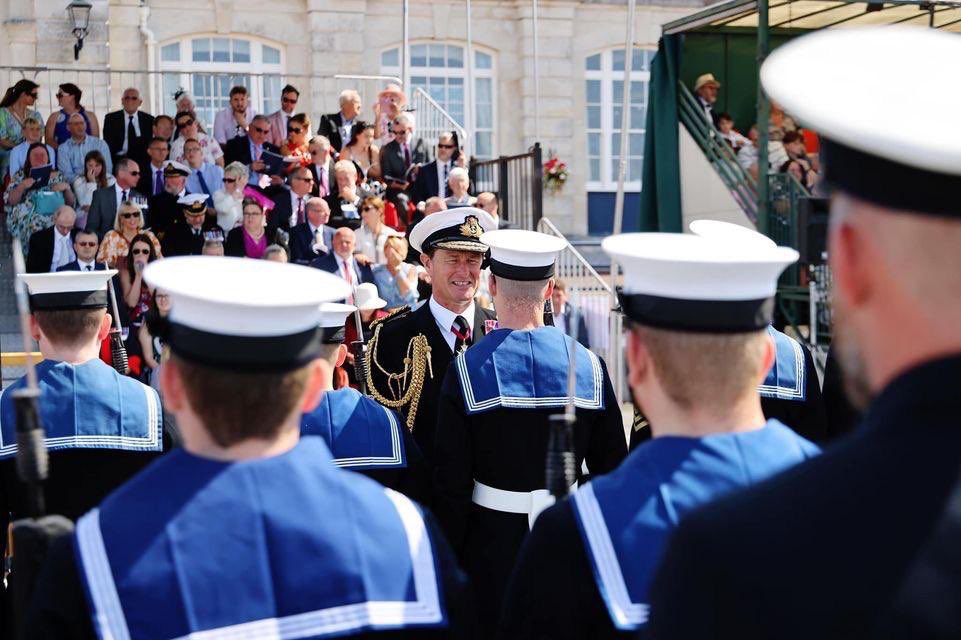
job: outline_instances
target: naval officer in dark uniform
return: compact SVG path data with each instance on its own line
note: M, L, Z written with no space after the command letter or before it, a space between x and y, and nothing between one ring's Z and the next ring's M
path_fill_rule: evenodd
M940 80L940 66L904 64L905 50L916 60L954 60L961 56L961 39L936 30L881 27L852 30L827 30L800 37L774 52L760 70L765 91L803 124L821 133L826 180L833 186L828 244L833 286L834 342L850 399L865 415L855 431L818 457L760 485L724 498L687 517L671 540L652 592L654 638L831 639L885 636L892 631L887 618L906 574L948 506L948 497L961 472L960 386L961 374L961 212L956 195L961 184L961 141L952 108L936 109L919 115L917 105L954 105L958 89ZM936 638L917 627L901 637Z
M767 331L775 347L775 360L765 379L758 388L765 417L776 420L790 427L804 438L822 444L831 439L826 409L812 355L806 345L769 325ZM692 221L688 227L694 234L714 238L722 242L755 242L768 247L776 247L774 241L752 229L730 223L706 219Z
M415 311L397 313L372 325L375 332L368 351L368 365L371 377L370 390L375 399L391 408L400 409L429 465L433 465L434 432L437 419L437 399L444 376L456 353L473 345L495 326L495 314L474 302L487 247L479 239L482 233L496 229L497 221L482 209L464 207L433 213L416 225L410 235L410 245L421 254L420 260L430 276L433 289L432 296Z
M632 637L649 617L648 589L667 537L689 511L712 499L773 474L816 454L818 448L775 420L765 419L757 389L774 359L774 345L766 336L779 274L799 256L794 249L741 245L688 235L651 233L615 235L604 240L603 249L622 265L625 273L621 304L629 323L626 350L630 386L652 428L653 439L639 446L618 469L581 487L567 500L542 514L520 554L507 597L501 636L507 638L542 637L556 639ZM721 277L729 278L723 289L717 286Z
M554 502L544 485L551 414L562 412L568 403L568 349L575 349L576 374L575 403L579 420L574 433L574 450L578 470L584 461L593 476L611 471L626 457L627 446L620 408L603 361L557 328L543 325L544 301L551 298L556 258L567 242L553 236L526 230L503 230L485 233L480 240L490 247L490 288L501 325L471 349L456 357L444 380L439 397L435 449L434 510L474 586L484 637L492 637L499 617L504 592L519 548L541 510Z
M430 476L419 448L398 414L348 386L334 390L332 378L325 386L325 393L317 407L301 417L301 436L321 436L329 448L335 465L364 475L419 502L426 502L429 497ZM344 364L348 348L344 345L346 319L357 311L355 306L338 303L328 303L322 306L321 326L323 333L322 356L333 369Z
M463 637L466 633L464 582L443 539L414 502L363 477L337 468L322 438L300 438L300 415L316 406L331 375L330 365L320 358L319 304L349 296L349 287L337 277L308 267L234 258L182 257L153 262L144 272L145 281L171 295L169 346L173 353L162 369L161 383L167 407L176 415L184 447L164 456L80 519L72 537L54 542L31 608L29 637L39 638L340 637L374 637L382 632L392 638Z

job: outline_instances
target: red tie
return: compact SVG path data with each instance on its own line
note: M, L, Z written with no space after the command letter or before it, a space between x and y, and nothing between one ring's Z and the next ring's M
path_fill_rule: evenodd
M458 353L466 347L471 346L471 329L466 320L461 316L456 316L450 330L455 336L454 352Z
M344 269L346 282L350 285L352 285L352 281L351 270L347 261L343 260Z

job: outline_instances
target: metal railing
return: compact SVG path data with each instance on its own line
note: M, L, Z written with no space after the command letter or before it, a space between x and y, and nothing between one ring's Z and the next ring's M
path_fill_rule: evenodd
M510 156L502 156L493 160L477 161L472 159L469 170L472 184L476 192L489 191L497 194L499 201L499 213L501 217L519 228L533 230L538 226L543 214L543 170L542 149L538 142L525 154Z
M620 314L611 312L615 304L614 294L611 286L570 243L558 256L554 277L565 281L571 304L576 306L586 323L592 351L604 358L618 398L623 398L624 378L622 318ZM548 218L541 218L536 227L538 231L564 239L567 239Z
M757 182L751 174L741 167L733 150L706 119L699 105L694 97L683 83L679 83L679 119L701 149L719 176L750 220L756 223L758 214L758 193Z
M413 112L415 120L415 135L423 139L430 154L434 153L440 135L449 132L456 132L460 144L464 146L465 152L470 156L473 141L462 126L457 121L420 87L417 87L410 101L409 105Z

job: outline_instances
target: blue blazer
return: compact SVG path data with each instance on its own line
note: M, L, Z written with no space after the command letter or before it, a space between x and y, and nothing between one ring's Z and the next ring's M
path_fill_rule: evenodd
M323 270L334 274L339 275L339 266L335 255L332 251L324 255L317 257L310 262L309 266ZM370 265L361 265L354 261L355 284L366 283L374 283L373 273Z
M305 222L297 225L291 228L289 241L290 253L290 262L307 265L319 255L313 251L314 238L310 231L309 223ZM332 246L335 229L325 224L322 228L324 245L328 248L328 254Z

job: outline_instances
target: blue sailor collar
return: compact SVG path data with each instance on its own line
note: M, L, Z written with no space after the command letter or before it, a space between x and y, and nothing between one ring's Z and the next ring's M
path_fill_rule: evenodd
M40 393L40 412L45 431L45 442L48 450L75 449L117 449L129 451L161 451L163 422L161 404L156 390L133 379L121 375L98 358L79 365L47 360L36 366ZM24 386L26 379L20 379L0 393L0 460L16 455L16 417L11 392Z
M331 450L334 464L342 468L362 469L405 468L407 464L406 453L399 420L394 412L351 388L347 387L338 390L326 392L317 408L301 417L301 436L320 436Z
M392 629L447 626L430 535L418 506L404 496L334 467L321 438L303 438L293 450L270 458L236 462L221 462L193 456L179 448L155 462L78 521L74 537L79 573L86 590L95 628L100 638L321 638Z
M492 410L498 407L536 409L565 407L568 403L568 350L573 343L576 349L576 369L575 406L582 409L603 410L605 405L602 366L597 356L555 327L548 326L530 330L496 329L457 358L455 362L467 414L474 414Z
M768 335L774 340L775 348L775 361L762 384L758 388L759 393L762 398L769 398L798 401L806 401L806 365L803 350L799 342L768 325Z
M700 438L676 437L658 437L637 448L617 470L593 480L573 494L571 503L586 552L590 559L596 584L613 623L620 630L635 630L647 622L649 614L648 590L670 535L682 516L694 508L750 483L759 481L817 454L818 448L775 420L769 420L764 428L745 432L716 434Z

